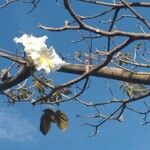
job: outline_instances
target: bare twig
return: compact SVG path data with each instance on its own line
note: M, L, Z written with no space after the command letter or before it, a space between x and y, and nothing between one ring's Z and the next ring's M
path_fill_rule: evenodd
M123 9L121 8L125 8L124 4L120 3L111 3L103 2L95 0L79 0L77 1L85 2L97 5L108 6L109 7ZM128 3L129 6L134 7L144 7L147 8L145 7L149 8L150 7L150 3L148 2L131 2L133 3Z
M11 4L12 3L16 2L17 1L19 0L5 0L7 1L3 4L0 4L0 9L1 9Z
M131 6L124 0L120 0L126 7L130 9L137 18L137 19L141 20L150 30L150 23L142 16L131 7L133 6Z

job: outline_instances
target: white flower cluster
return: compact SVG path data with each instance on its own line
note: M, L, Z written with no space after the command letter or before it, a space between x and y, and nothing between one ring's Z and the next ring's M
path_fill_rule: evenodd
M47 36L39 37L38 38L31 35L23 34L22 36L18 38L14 38L15 43L19 43L23 44L24 48L24 52L25 51L27 55L31 57L34 64L37 70L39 70L44 69L47 73L56 71L56 70L60 69L62 65L66 64L65 61L64 61L56 54L55 49L51 46L49 49L45 43L48 38Z

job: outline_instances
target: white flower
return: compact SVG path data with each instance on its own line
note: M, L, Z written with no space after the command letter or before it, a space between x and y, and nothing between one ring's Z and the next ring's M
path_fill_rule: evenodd
M62 65L66 64L66 62L61 59L56 53L54 48L52 47L48 48L50 49L46 49L46 48L41 51L37 52L31 52L29 55L32 59L35 65L37 70L39 70L44 69L47 73L52 72L53 72L60 69Z
M48 49L46 44L45 44L47 37L47 36L40 37L38 38L31 35L24 34L19 38L14 38L15 43L22 43L24 46L25 47L24 50L26 52L27 56L29 56L32 60L37 70L41 70L44 69L47 73L56 71L56 70L60 69L62 65L66 64L66 62L61 59L57 54L52 46Z
M28 53L35 51L41 51L43 49L47 48L47 45L45 43L48 38L47 36L40 37L38 38L31 35L23 34L22 36L18 38L14 38L15 43L22 43L25 48L24 50L27 54Z

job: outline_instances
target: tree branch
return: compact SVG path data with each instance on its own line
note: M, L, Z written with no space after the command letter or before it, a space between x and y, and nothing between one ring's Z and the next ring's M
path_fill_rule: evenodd
M19 0L6 0L6 3L0 5L0 9L1 9L9 5L10 4L15 2Z
M84 30L92 32L96 34L97 34L111 38L110 37L120 36L123 37L128 37L134 40L146 40L150 39L150 34L148 33L138 33L128 32L117 30L109 32L110 31L105 31L95 27L90 26L83 22L82 21L78 16L80 16L76 14L72 9L68 2L68 0L64 0L64 5L66 9L67 9L70 14L75 20L79 25L80 26L69 26L66 22L64 26L59 28L49 27L44 26L40 24L39 27L39 28L49 31L55 31L59 32L57 31L73 30Z
M103 67L102 69L97 71L97 72L92 73L91 76L93 76L112 79L123 81L134 83L149 85L150 85L150 73L148 72L130 72L126 70L118 68L108 67ZM85 71L85 65L77 64L71 64L63 66L62 67L59 71L62 72L74 74L83 74ZM91 69L95 67L95 66L90 65L92 66L90 66Z
M114 8L119 8L120 9L125 8L125 5L121 3L115 3L117 4L113 3L110 3L104 2L93 0L77 0L79 1L93 4L98 5L106 6ZM132 2L127 4L132 7L148 7L149 8L150 7L150 3L148 2Z

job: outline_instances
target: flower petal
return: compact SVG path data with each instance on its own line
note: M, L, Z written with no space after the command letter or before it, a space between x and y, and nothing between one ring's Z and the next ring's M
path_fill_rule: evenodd
M48 50L46 43L45 45L45 43L48 38L47 36L39 37L38 38L31 35L24 34L19 38L14 38L15 43L22 43L25 48L24 49L24 50L28 56L31 56L29 57L33 59L32 60L37 70L41 70L43 69L47 72L45 73L53 72L61 68L62 64L63 65L67 63L61 59L58 55L52 45Z

